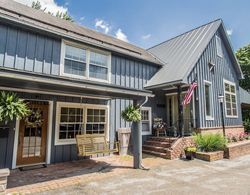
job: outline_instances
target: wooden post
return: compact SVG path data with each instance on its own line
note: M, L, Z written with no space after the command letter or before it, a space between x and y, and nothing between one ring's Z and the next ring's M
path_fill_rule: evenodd
M141 169L142 155L142 128L141 121L137 122L133 122L132 134L133 146L133 150L134 164L134 168L137 169ZM138 101L136 100L133 101L134 106L136 106L138 105Z
M182 90L181 85L178 85L177 87L177 91L178 107L178 118L179 124L178 122L179 130L179 136L183 136L183 108L181 98L181 94Z

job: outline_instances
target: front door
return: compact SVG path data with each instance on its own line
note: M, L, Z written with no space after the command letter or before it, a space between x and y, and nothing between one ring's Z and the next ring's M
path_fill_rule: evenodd
M32 101L33 102L28 102L28 104L31 110L31 112L30 116L25 118L20 121L19 132L18 144L17 159L17 166L23 165L27 165L40 163L44 163L46 159L46 146L47 132L48 110L48 102L44 102Z

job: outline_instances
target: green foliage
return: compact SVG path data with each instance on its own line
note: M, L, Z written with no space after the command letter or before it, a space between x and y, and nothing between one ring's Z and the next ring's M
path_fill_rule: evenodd
M141 113L139 108L137 107L135 107L131 105L129 106L123 111L122 110L122 115L121 115L124 120L130 122L137 122L141 120Z
M236 56L241 66L242 71L244 75L244 79L240 81L240 86L245 89L245 90L250 91L250 44L241 48L236 52Z
M186 147L184 150L187 152L196 152L197 150L197 148L195 147Z
M236 51L236 56L238 60L241 65L250 65L250 44L249 44L245 46Z
M73 18L67 13L69 12L60 12L58 11L55 16L53 13L49 12L47 13L51 15L65 20L68 21L74 22ZM38 0L37 1L33 1L32 4L32 6L31 7L35 9L44 11L45 13L46 9L46 6L43 10L41 4Z
M194 136L194 140L199 150L206 152L210 152L215 151L224 150L225 147L227 143L227 139L222 136L224 135L218 134L208 134L200 135L202 134L198 134Z
M245 120L244 118L243 125L246 132L250 132L250 119L249 118L246 118Z
M0 95L0 122L4 121L7 122L12 121L14 118L21 119L27 116L30 112L30 111L26 103L23 102L23 100L20 100L15 93L8 92L10 93L5 92L1 92Z

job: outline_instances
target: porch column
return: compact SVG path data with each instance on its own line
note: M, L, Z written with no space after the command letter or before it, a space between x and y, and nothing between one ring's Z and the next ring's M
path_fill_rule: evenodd
M141 167L142 157L142 128L141 121L137 122L133 122L132 134L133 146L133 151L134 163L133 161L134 167L135 169L139 169L143 167ZM133 103L134 106L136 106L138 105L138 101L136 100L134 100Z
M179 136L183 136L183 107L181 99L181 95L182 89L181 85L177 85L177 91L178 107L178 120L179 132Z

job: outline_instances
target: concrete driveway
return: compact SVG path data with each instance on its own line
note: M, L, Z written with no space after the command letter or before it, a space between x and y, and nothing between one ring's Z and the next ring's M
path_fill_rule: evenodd
M232 160L223 160L210 163L198 160L191 161L177 160L169 161L165 164L154 168L147 171L131 169L121 175L116 175L102 180L87 182L82 181L80 185L63 188L59 190L46 192L41 194L92 194L168 194L228 194L250 194L250 156L245 156L240 158Z

